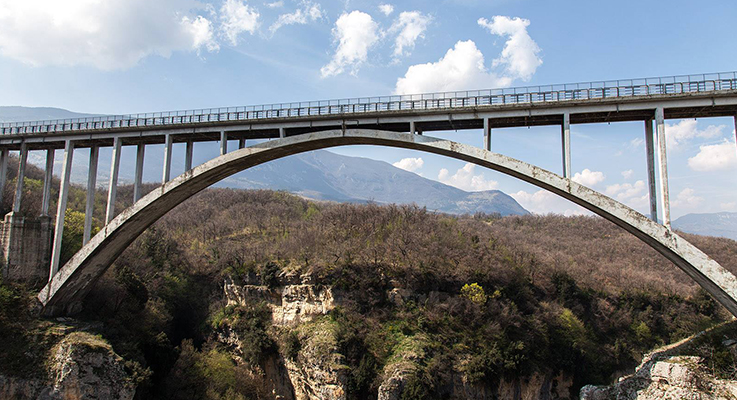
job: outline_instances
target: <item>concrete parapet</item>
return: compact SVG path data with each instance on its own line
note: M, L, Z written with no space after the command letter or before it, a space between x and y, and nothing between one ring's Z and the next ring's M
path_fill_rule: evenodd
M11 212L5 215L4 221L0 222L0 263L2 267L2 275L4 279L25 282L35 286L40 286L48 281L51 249L53 234L53 220L47 216L43 216L36 218L30 218L24 217L17 213Z

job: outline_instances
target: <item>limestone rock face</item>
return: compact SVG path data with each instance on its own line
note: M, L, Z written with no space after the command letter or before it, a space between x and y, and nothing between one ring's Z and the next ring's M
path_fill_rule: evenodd
M683 356L672 356L660 358L646 358L634 374L624 378L612 386L585 386L581 389L580 398L584 400L646 400L667 399L732 400L737 399L737 382L717 379L707 373L701 365L701 359L697 357Z
M92 335L82 332L75 332L68 335L55 346L49 360L48 380L35 379L29 380L0 376L0 399L32 400L77 400L88 399L131 400L135 394L135 384L124 368L122 358L114 353L110 345Z

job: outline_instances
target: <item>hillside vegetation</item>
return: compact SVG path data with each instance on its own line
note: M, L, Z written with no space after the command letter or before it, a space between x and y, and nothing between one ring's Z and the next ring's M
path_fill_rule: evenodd
M111 344L140 384L136 397L163 399L218 398L238 399L271 398L264 385L264 362L275 354L293 358L304 344L300 333L272 326L269 307L255 300L244 306L225 306L223 282L258 282L267 288L282 285L286 275L309 276L316 285L334 288L341 296L340 305L314 324L331 331L348 381L347 399L375 398L384 367L408 351L414 353L412 375L406 382L403 398L447 398L449 388L458 376L473 384L493 386L506 379L517 379L537 373L562 372L573 377L573 393L585 384L604 384L637 365L643 351L674 341L726 320L729 315L671 263L624 231L601 218L548 216L499 217L492 215L453 217L415 207L316 203L282 192L209 189L180 205L147 230L95 285L79 318ZM0 336L10 338L17 350L0 357L0 374L29 374L28 366L43 363L42 357L26 349L48 346L43 322L18 311L31 301L28 288L6 283L0 285ZM732 272L737 272L737 242L725 239L684 235ZM245 346L237 356L218 338L224 328L237 332ZM730 375L737 363L728 351L713 365L722 374ZM395 289L412 294L399 303L389 295ZM121 207L130 196L120 189ZM71 192L74 198L84 195L79 187ZM78 199L69 204L81 211ZM64 246L76 247L73 237Z

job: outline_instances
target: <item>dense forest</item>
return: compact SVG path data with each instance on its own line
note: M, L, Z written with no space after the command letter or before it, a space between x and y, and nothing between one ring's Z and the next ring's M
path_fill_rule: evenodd
M503 218L493 215L448 216L417 207L318 203L281 192L208 189L172 210L137 239L95 285L81 314L63 322L102 337L126 360L126 369L138 383L137 399L273 399L265 385L265 362L275 355L296 360L306 335L300 330L273 326L269 305L257 299L241 305L228 305L222 291L225 282L277 287L293 276L308 277L311 284L331 288L341 296L337 306L312 324L331 331L340 365L347 371L347 399L375 399L387 365L411 350L413 367L401 396L406 399L446 398L456 376L472 384L495 386L504 380L551 372L572 376L572 394L585 384L604 384L636 366L644 352L728 320L729 315L680 270L637 239L599 217L528 216ZM33 308L33 287L4 281L0 285L0 333L6 344L0 355L0 374L30 376L43 369L45 351L58 336L50 334L60 321L39 320ZM733 273L737 273L737 243L730 239L683 235ZM85 190L75 187L71 194L64 243L67 258L81 246L81 215ZM714 374L734 378L737 364L733 354L715 346L702 346ZM30 171L25 187L27 199L40 199L39 171ZM235 331L243 344L237 352L222 341L222 331ZM131 187L120 187L118 211L130 204ZM13 186L12 175L5 189L3 210L8 211ZM28 200L23 211L29 215L37 214L38 201ZM391 295L398 291L408 294L400 302ZM100 213L105 193L97 194Z

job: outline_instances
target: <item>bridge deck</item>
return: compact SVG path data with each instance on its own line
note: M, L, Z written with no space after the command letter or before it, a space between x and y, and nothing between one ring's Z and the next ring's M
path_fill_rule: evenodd
M571 124L648 120L653 117L654 109L662 106L666 119L729 116L737 115L737 72L717 74L531 87L323 101L139 114L0 124L0 146L7 149L17 149L23 141L32 149L63 148L66 140L75 140L75 147L110 146L116 136L126 144L146 144L163 143L165 134L173 134L173 142L220 140L220 132L226 131L230 140L277 138L282 128L286 136L345 127L409 132L410 123L423 132L443 130L480 129L488 118L490 128L551 125L561 125L564 114L569 114Z

